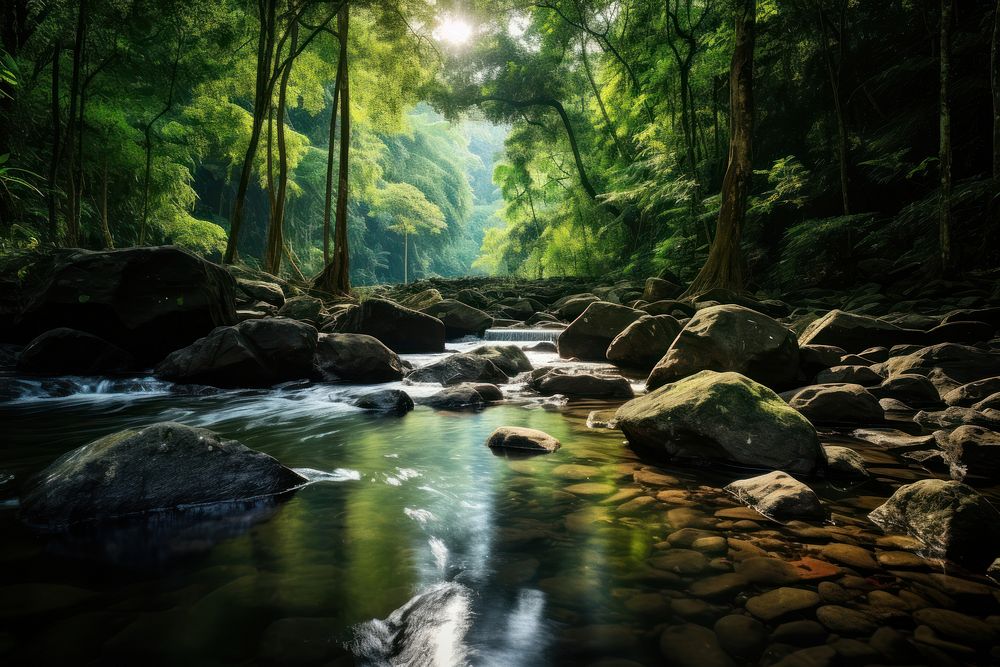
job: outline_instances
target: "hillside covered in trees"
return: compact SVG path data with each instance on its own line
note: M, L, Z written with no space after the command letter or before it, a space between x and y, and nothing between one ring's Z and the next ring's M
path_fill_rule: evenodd
M758 285L845 284L917 263L968 269L997 262L998 91L996 6L988 0L866 3L847 0L761 0L751 5L718 0L583 0L447 2L416 0L329 2L41 2L13 0L3 5L3 81L0 90L0 230L4 250L52 245L98 248L174 242L211 258L249 262L275 274L310 280L345 251L354 283L399 282L410 277L470 274L645 276L663 271L690 280L705 261L716 230L734 126L749 128L738 226L743 278ZM732 114L734 34L744 29L745 120Z

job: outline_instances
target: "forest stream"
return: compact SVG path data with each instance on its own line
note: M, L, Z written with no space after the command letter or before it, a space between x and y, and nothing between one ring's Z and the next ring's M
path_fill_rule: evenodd
M872 443L843 434L823 438L860 451L873 477L860 484L825 482L812 485L832 513L827 524L772 523L721 490L747 471L645 465L625 446L620 431L588 426L589 413L616 407L620 402L531 397L517 384L504 386L505 403L479 411L449 411L420 407L402 417L372 416L350 405L371 386L294 383L263 390L192 391L151 378L67 378L21 381L19 399L0 403L7 446L0 450L3 489L0 613L6 623L0 642L13 661L175 664L580 664L580 659L616 658L613 664L656 664L664 617L681 618L674 651L704 651L702 625L754 597L793 582L817 598L772 612L787 622L779 644L821 645L829 631L814 621L796 619L818 603L841 612L839 641L866 650L853 636L872 634L875 621L836 604L865 598L883 612L885 625L906 628L916 607L951 599L975 619L996 614L997 590L980 578L913 554L913 544L879 535L865 516L899 485L927 474ZM291 495L211 509L195 508L51 537L32 534L17 522L13 480L34 473L68 450L117 430L162 421L204 426L270 455L316 480ZM494 428L507 424L531 426L557 437L564 446L552 456L500 456L482 444ZM988 650L972 626L964 630L973 649L939 640L942 657L970 658L969 650ZM734 567L726 551L736 549L767 557L743 562L750 583L726 581ZM728 641L764 643L739 624ZM560 363L556 354L528 352L533 365ZM403 355L417 367L443 355ZM481 340L448 344L448 352L468 351ZM416 397L434 390L431 385L404 387ZM709 651L702 664L727 664ZM995 501L998 488L983 489Z

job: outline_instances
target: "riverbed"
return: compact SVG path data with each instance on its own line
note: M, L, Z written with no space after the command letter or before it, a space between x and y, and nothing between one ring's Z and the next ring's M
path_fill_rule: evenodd
M373 387L302 383L250 391L192 390L145 378L69 378L42 381L1 378L20 398L0 403L3 443L0 449L0 619L0 654L8 664L355 664L498 665L589 664L605 658L660 665L660 639L666 626L707 625L742 608L748 598L779 585L766 579L708 595L692 595L692 585L732 571L742 556L770 556L796 564L821 561L795 585L814 591L823 580L851 593L850 604L888 610L882 621L909 637L918 625L910 616L922 603L960 606L962 611L995 624L997 592L987 579L920 558L913 545L887 544L865 516L899 485L929 475L914 464L844 431L824 434L824 442L850 445L863 454L873 478L860 484L811 482L832 515L823 525L776 524L737 504L721 488L747 471L653 466L640 461L625 444L621 432L587 424L590 412L616 408L619 402L532 397L519 385L504 387L509 401L477 411L438 411L421 406L402 417L368 415L349 403ZM194 508L56 536L31 533L16 521L19 483L65 452L117 430L168 420L211 429L305 472L314 482L288 496L213 508ZM483 444L494 428L507 425L539 428L563 442L556 454L527 458L496 455ZM883 552L904 553L889 565L839 562L822 551L837 543L859 546L876 558ZM686 527L729 538L722 548L698 550L671 537ZM974 653L935 648L960 661L978 662L989 655L990 646L973 646ZM393 383L418 398L440 387ZM530 352L534 366L557 362L554 354ZM815 640L821 643L855 635L846 628ZM813 618L806 608L778 620ZM419 367L435 355L404 356ZM449 352L465 350L480 340L449 345ZM980 489L995 501L996 488Z

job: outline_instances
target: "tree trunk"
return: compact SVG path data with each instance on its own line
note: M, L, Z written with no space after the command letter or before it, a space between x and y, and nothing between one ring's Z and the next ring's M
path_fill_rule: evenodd
M60 143L61 139L60 96L60 70L62 43L60 39L56 39L53 49L53 59L51 83L51 105L52 143L51 160L49 166L47 195L49 236L52 244L58 244L57 186L58 170L61 148Z
M223 259L224 264L231 264L238 258L237 247L239 234L243 219L246 196L265 116L268 111L271 91L269 80L271 75L276 26L277 0L258 0L261 28L258 41L254 109L251 133L243 162L240 179L233 207L227 246Z
M101 200L101 225L104 244L105 249L115 249L114 241L110 229L109 221L108 200L109 179L108 156L105 152L103 163L102 193Z
M324 266L330 262L330 240L333 194L334 150L341 81L344 75L343 68L343 61L339 59L334 89L329 127L328 154L327 163L324 205L323 234L323 246Z
M848 147L846 123L841 98L841 73L844 54L846 0L842 0L840 13L839 56L838 62L835 66L829 46L829 33L826 16L823 7L823 0L818 0L817 4L821 31L822 49L831 89L837 128L837 153L841 186L843 215L850 215L848 168Z
M179 33L176 52L172 65L167 97L163 107L145 126L144 131L145 165L143 187L142 212L138 237L138 245L144 245L148 221L148 209L151 174L152 152L152 132L156 122L169 112L173 104L178 69L183 47L183 38Z
M743 260L740 245L752 175L753 91L753 67L755 35L756 0L743 0L737 10L734 47L730 73L730 134L728 163L721 194L721 206L714 239L705 263L687 291L686 295L696 295L717 286L739 292L744 286Z
M349 92L349 65L348 60L349 16L348 7L345 3L340 9L338 16L338 33L340 37L340 61L343 65L343 75L340 88L340 99L341 127L338 184L338 193L335 217L334 251L332 260L324 269L317 278L315 283L318 288L332 294L350 294L348 231L348 187L351 114Z
M993 103L993 178L1000 181L1000 0L998 0L994 15L994 22L991 47L991 83Z
M952 156L951 143L950 82L951 52L951 29L953 9L953 0L941 0L940 33L940 134L939 157L940 181L939 239L941 268L942 274L949 274L953 267L950 226L951 222Z
M613 142L620 157L624 159L631 159L631 152L625 149L618 135L617 128L610 118L599 89L593 76L586 50L587 46L587 39L581 40L581 57L585 72L594 94L604 121L606 130Z
M76 35L74 44L73 61L70 90L70 102L67 122L66 147L68 152L67 169L67 218L66 241L67 245L72 247L78 244L76 211L77 207L76 198L76 185L74 179L75 149L75 132L83 56L86 37L87 11L87 0L80 0L77 18Z
M404 256L403 260L404 274L404 285L408 283L408 232L404 227Z
M288 178L288 166L285 125L285 118L288 82L295 59L289 59L282 74L279 90L278 106L276 116L278 152L278 184L271 218L268 230L268 239L265 254L265 271L277 276L280 270L281 259L284 246L283 227ZM293 55L297 47L298 35L297 22L291 28L290 48L289 53Z

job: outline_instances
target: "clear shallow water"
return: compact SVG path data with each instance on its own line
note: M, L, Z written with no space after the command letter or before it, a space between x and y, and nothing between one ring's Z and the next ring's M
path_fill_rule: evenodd
M761 520L738 527L719 513L736 507L720 488L743 473L723 470L664 469L645 466L624 446L620 432L586 428L588 411L615 405L581 400L560 406L550 400L500 405L478 412L441 412L422 407L403 417L374 416L355 410L346 401L372 388L299 384L267 391L186 393L143 379L67 396L0 403L3 443L0 450L0 654L9 664L76 662L100 664L460 664L505 665L586 664L602 656L659 664L658 635L666 624L684 621L671 606L693 581L731 570L733 563L720 555L679 573L655 566L657 557L670 552L664 538L684 525L710 528L751 541L791 561L825 542ZM160 515L91 533L47 537L30 534L15 521L18 483L66 451L111 432L162 420L205 426L322 479L285 498ZM816 483L846 541L864 542L876 533L863 516L892 491L890 484L924 476L877 448L861 448L877 477L861 486ZM553 455L518 460L494 455L483 442L500 425L530 426L559 437L564 447ZM713 601L716 616L743 605L737 600ZM407 386L414 396L434 392L437 387ZM552 360L551 355L534 355L536 366ZM668 475L633 479L641 471ZM97 387L93 381L72 379L82 387ZM429 358L410 357L417 366Z

